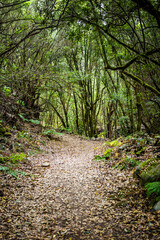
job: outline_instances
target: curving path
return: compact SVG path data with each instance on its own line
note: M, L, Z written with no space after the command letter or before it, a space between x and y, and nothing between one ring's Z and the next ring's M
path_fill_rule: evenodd
M24 179L24 185L17 188L14 198L11 199L12 203L11 221L9 231L10 235L3 235L2 239L30 240L65 239L71 240L86 239L102 240L107 239L160 239L154 224L157 220L157 217L143 210L142 201L133 199L137 188L129 172L124 172L113 169L103 162L92 161L97 150L94 149L102 144L102 142L85 140L77 136L69 135L64 135L60 141L51 141L47 147L43 147L47 152L29 158L36 177L33 181L29 180L27 184ZM128 194L128 197L124 196L123 190L129 188L132 190L132 194ZM46 162L50 164L48 167L41 166Z

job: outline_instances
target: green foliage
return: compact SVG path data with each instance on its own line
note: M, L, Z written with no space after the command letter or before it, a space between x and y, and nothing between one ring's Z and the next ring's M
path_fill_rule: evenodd
M11 89L8 87L4 86L3 89L3 93L8 97L9 97L11 93Z
M1 166L0 164L0 171L7 171L9 168L5 166Z
M73 133L72 129L70 128L61 127L60 130L61 131L63 132L64 130L64 132Z
M97 137L99 138L103 138L102 139L106 137L107 133L107 131L104 131L100 133L100 135L99 133Z
M42 133L42 134L47 136L52 135L64 135L61 133L55 131L57 130L53 129L48 129L50 130L47 130L43 132Z
M136 138L135 136L135 139L137 143L138 146L141 147L142 147L147 143L148 139L146 138L141 138L143 137L139 138ZM140 132L138 135L139 135L142 133Z
M140 155L144 153L146 149L146 147L142 147L139 151L136 152L136 155Z
M110 147L109 149L108 149L104 152L104 156L105 158L109 158L111 154L112 150Z
M112 147L121 146L122 144L122 142L121 142L116 139L116 140L109 142L108 141L104 143L104 145L108 145Z
M18 114L18 115L24 122L28 122L29 120L24 117L23 114Z
M151 196L153 194L157 196L160 196L160 182L153 182L145 184L145 188L147 191L147 196Z
M40 120L36 120L30 119L29 122L31 122L31 123L39 125L40 124Z
M141 15L141 21L137 21L139 18L139 7L135 8L129 2L121 1L115 1L112 5L110 1L103 1L103 10L99 1L78 1L68 1L67 9L72 12L72 7L77 14L75 18L71 18L67 25L63 28L61 32L57 32L56 27L50 35L46 27L51 20L54 26L58 18L60 22L65 23L66 14L66 8L61 7L66 1L59 1L55 4L50 1L41 1L38 5L36 0L32 0L21 4L16 7L17 1L13 7L6 11L2 7L2 30L0 35L1 45L0 50L2 58L2 62L1 77L2 81L1 88L5 95L9 97L12 92L18 104L32 110L39 103L44 108L43 116L44 114L43 123L48 123L55 127L61 123L65 126L72 126L72 129L68 128L64 128L61 130L71 133L73 129L77 133L81 134L85 133L89 138L95 136L97 127L100 121L104 128L109 122L111 128L107 134L117 137L119 132L115 134L116 130L120 128L120 134L125 135L132 133L137 125L139 111L144 113L143 120L147 127L151 121L153 125L157 131L159 122L159 91L153 88L159 85L159 70L158 65L159 53L157 49L159 45L159 28L154 31L156 18L148 21L150 13L146 12ZM97 24L108 25L110 29L109 35L112 40L108 42L108 33L101 37L101 41L98 42L99 37L99 33ZM25 122L30 122L34 124L40 124L40 120L28 119L22 113L18 116ZM131 75L141 76L141 63L143 62L144 81ZM42 27L43 31L37 31L33 28L35 23ZM88 24L85 20L85 16L91 16L92 21ZM111 66L110 70L102 69L102 64ZM157 94L157 98L148 92L147 88ZM148 56L156 52L155 61ZM122 74L119 71L118 62L124 70ZM33 29L34 38L30 38L30 29ZM24 41L28 41L29 48L25 47ZM104 131L99 137L107 135ZM142 54L145 48L146 55ZM129 38L128 33L134 38ZM146 82L148 75L150 79ZM103 14L103 21L100 19ZM140 101L136 100L137 95ZM117 71L113 68L117 66ZM145 86L147 91L143 91ZM123 8L123 14L120 12ZM155 126L154 118L157 124ZM54 40L54 44L50 45ZM148 61L145 61L147 56ZM152 45L145 43L152 43Z
M44 141L39 140L39 142L45 146L46 146L46 142Z
M94 160L99 161L105 160L105 157L104 156L96 155L94 156Z
M23 132L18 132L18 136L17 134L18 138L29 139L30 140L31 139L31 135L26 131L21 131Z
M129 117L127 116L123 116L119 118L120 131L119 132L122 136L126 136L129 135L130 131L129 128L130 130L129 121Z
M17 104L21 104L22 106L26 106L25 105L24 101L19 101L18 99ZM19 115L22 119L23 116L20 114Z
M10 137L11 135L11 134L8 128L3 126L0 122L0 136L4 137L2 136L6 137Z
M0 165L0 171L4 172L16 178L17 179L18 179L18 175L25 176L29 174L23 171L20 171L12 169L11 165L10 167L8 167Z
M157 158L152 158L148 159L142 162L140 165L141 170L148 169L149 170L153 167L157 166L159 162L159 159Z
M139 161L135 160L137 159L131 158L125 157L127 158L123 159L117 163L114 167L115 168L119 168L117 169L123 170L124 168L124 170L129 168L133 168L138 165L139 165Z
M8 157L3 157L1 154L0 157L0 163L5 163L9 160Z
M32 150L28 152L27 155L28 156L32 156L42 152L42 150Z
M148 159L145 161L141 162L134 172L133 175L135 177L141 178L140 179L141 183L146 184L144 183L160 181L160 168L159 159L157 158L150 158L152 159Z
M12 163L15 163L20 162L26 160L27 155L24 153L15 153L17 154L12 154L9 158Z
M96 161L100 161L108 159L110 157L112 150L111 148L110 148L106 150L102 156L98 155L95 155L94 158Z
M31 123L39 125L40 124L40 120L28 119L23 116L24 114L22 114L22 113L17 115L25 122L31 122Z

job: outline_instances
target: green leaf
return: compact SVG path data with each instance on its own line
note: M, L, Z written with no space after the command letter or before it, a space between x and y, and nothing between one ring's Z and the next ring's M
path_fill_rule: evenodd
M13 163L17 163L18 161L22 161L26 159L27 155L24 153L17 154L19 153L15 154L12 154L10 157L11 162Z
M0 165L0 171L3 171L12 176L16 178L17 179L18 179L18 175L26 176L29 175L28 173L23 171L19 171L15 170L10 167L8 167Z
M112 147L119 146L123 145L122 144L122 142L117 141L119 140L113 140L115 141L107 142L109 141L105 142L104 146L105 145L108 145Z
M19 117L24 121L28 122L29 120L25 118L24 117L22 114L18 114Z
M110 148L108 149L104 152L104 156L105 158L109 158L111 154L112 149Z
M39 122L41 121L37 120L30 119L29 121L32 123L39 125L41 123Z
M147 196L151 196L150 195L154 194L158 196L160 196L160 182L153 182L145 184L145 189L147 189Z
M8 171L9 169L9 168L5 166L1 166L0 164L0 171Z
M95 157L94 155L94 160L99 161L105 160L105 156L96 155Z
M11 89L8 87L4 86L3 89L3 93L8 97L9 97L11 93Z

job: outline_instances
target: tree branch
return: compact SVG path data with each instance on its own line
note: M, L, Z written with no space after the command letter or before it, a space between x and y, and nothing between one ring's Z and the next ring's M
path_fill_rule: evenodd
M150 85L144 82L143 80L136 76L125 71L123 71L122 76L124 74L132 79L144 87L148 89L152 92L156 94L158 96L160 96L160 91L159 91Z
M142 8L143 10L147 12L154 17L155 17L158 25L160 28L160 12L156 10L152 4L149 0L131 0L136 3L137 3L138 7Z

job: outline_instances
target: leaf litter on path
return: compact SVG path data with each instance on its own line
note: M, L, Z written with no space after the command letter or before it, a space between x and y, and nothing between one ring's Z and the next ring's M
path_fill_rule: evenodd
M92 239L96 240L105 239L160 239L159 220L159 213L150 213L145 206L145 201L142 190L139 187L129 171L122 171L111 168L108 164L103 161L99 162L92 160L97 153L98 147L103 143L96 141L86 140L74 135L64 135L60 142L54 141L50 141L47 146L42 146L43 150L48 151L44 154L39 154L30 157L29 161L31 165L31 173L35 175L35 180L29 176L23 177L18 181L9 176L3 176L4 195L1 199L1 210L0 239L5 239L28 240L33 239L37 240L56 239L68 239L73 240L84 239ZM41 167L46 162L47 166Z

